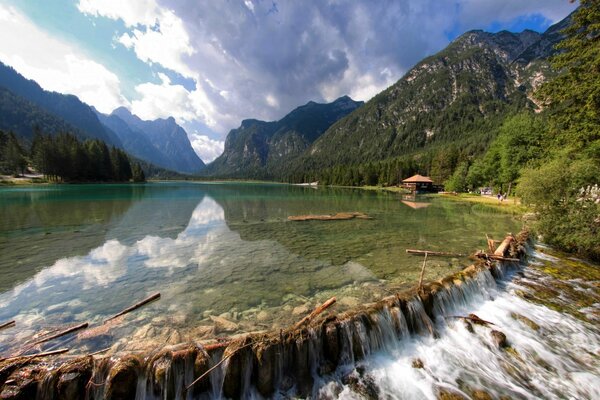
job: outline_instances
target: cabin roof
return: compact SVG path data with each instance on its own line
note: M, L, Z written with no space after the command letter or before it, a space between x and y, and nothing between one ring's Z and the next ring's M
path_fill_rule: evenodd
M413 176L403 180L403 183L433 183L433 181L428 177L417 174Z

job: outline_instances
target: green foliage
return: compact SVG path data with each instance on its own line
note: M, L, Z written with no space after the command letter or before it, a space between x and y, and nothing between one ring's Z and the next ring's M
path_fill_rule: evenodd
M542 86L538 97L549 106L551 133L548 137L548 144L555 148L568 148L572 152L595 158L600 157L600 128L600 59L600 3L596 0L580 0L580 6L574 14L572 24L563 31L568 36L558 46L561 52L552 59L553 68L564 73Z
M0 132L0 172L17 175L19 174L23 174L27 165L24 150L16 137L12 132L7 134L1 131Z
M133 178L131 165L127 154L123 151L114 147L109 149L104 142L96 139L80 142L74 135L62 133L54 136L38 134L34 137L31 148L31 158L33 166L41 173L56 181L60 180L67 181L104 181L127 182Z
M596 161L590 159L574 161L563 154L537 168L529 168L524 170L519 187L519 192L524 203L534 207L538 215L537 228L547 243L591 258L600 259L600 203L596 199L588 198L581 194L582 188L592 187L590 182L597 182L600 175L600 167Z
M143 170L139 162L134 162L131 169L133 182L139 183L140 182L145 182L146 178Z
M549 129L542 137L541 146L545 152L537 167L533 166L525 170L518 188L525 203L530 204L540 217L537 226L547 242L564 249L600 260L600 203L596 200L587 198L581 192L600 183L600 79L600 3L596 1L581 0L581 5L573 16L573 23L565 31L567 37L559 46L562 52L554 58L553 65L563 73L541 87L540 96L548 105Z

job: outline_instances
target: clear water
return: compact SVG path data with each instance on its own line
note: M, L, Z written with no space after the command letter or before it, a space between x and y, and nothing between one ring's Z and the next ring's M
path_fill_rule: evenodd
M458 203L437 198L402 199L401 195L358 190L313 188L279 185L171 183L156 183L142 185L67 185L0 189L0 322L15 318L18 328L0 332L0 351L8 355L36 333L89 321L91 329L48 345L44 349L66 345L88 352L107 347L116 352L148 349L190 340L196 341L288 326L301 318L306 312L333 295L338 297L337 312L416 285L423 258L405 254L406 247L466 253L485 246L485 232L497 238L520 229L521 223L511 216L476 205ZM464 258L429 258L425 279L439 278L471 263ZM345 212L362 211L374 219L366 220L290 222L287 216ZM157 291L161 299L129 314L112 326L101 326L106 318Z

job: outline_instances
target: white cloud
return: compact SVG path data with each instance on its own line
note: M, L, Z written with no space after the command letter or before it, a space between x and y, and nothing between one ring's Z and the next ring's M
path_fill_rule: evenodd
M119 78L104 66L90 58L74 46L56 38L41 29L14 8L0 5L0 38L0 61L10 65L27 78L35 80L45 89L62 93L67 93L76 95L83 101L94 106L102 112L109 112L119 106L128 104L127 100L121 95Z
M157 63L186 77L195 78L195 74L184 61L185 56L191 56L194 52L182 20L172 11L159 6L154 0L80 0L78 8L82 13L94 16L101 16L115 20L122 20L128 28L133 28L131 32L125 33L118 38L118 42L127 48L132 49L140 60L150 63Z
M201 120L209 126L214 126L215 121L206 114L205 110L213 110L212 105L200 87L192 91L188 91L184 86L177 84L173 84L167 75L163 73L157 73L162 82L159 84L148 82L136 86L135 89L138 95L138 99L131 101L131 111L143 119L150 119L173 117L181 124L197 120Z
M82 13L94 16L103 16L114 20L119 19L123 20L126 26L131 27L139 25L145 25L150 26L155 24L157 17L160 12L158 6L154 0L129 0L125 1L121 0L80 0L77 7Z
M151 65L157 64L194 80L197 89L187 90L179 85L140 85L138 92L143 98L136 103L148 118L155 118L173 110L173 114L180 122L195 117L222 134L245 118L278 119L294 108L309 101L330 101L346 93L357 100L367 100L396 81L411 67L426 56L435 53L448 44L447 33L484 28L494 22L508 24L520 17L540 16L553 23L562 18L576 6L566 1L528 0L476 0L436 1L384 0L377 2L279 2L275 9L272 1L237 0L226 2L187 0L79 0L79 9L84 13L123 21L128 29L117 34L117 43L131 49L139 59Z
M192 146L197 154L205 163L210 163L215 159L222 154L224 147L224 141L215 140L211 139L207 136L197 133L188 133L188 137L190 141Z

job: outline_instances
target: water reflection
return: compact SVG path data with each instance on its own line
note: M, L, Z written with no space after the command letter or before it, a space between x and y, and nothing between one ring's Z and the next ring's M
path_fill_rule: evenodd
M149 185L135 196L117 187L112 193L104 193L101 186L97 198L86 191L71 194L68 188L65 208L77 206L76 197L91 210L103 202L106 208L119 202L125 211L89 225L89 215L73 223L88 230L97 244L84 240L70 245L84 253L58 258L59 250L46 254L47 268L36 271L30 279L16 286L9 278L10 290L0 295L0 320L16 319L20 328L15 340L24 340L44 326L86 321L95 324L154 292L161 292L162 299L128 316L128 323L103 336L103 341L87 339L78 345L91 349L113 344L118 351L149 341L181 340L285 326L329 296L339 296L339 310L375 300L393 290L411 285L418 274L421 261L405 254L404 249L418 243L431 249L462 252L474 249L478 239L470 230L501 232L514 225L510 219L496 216L494 231L489 230L491 218L484 214L474 215L459 205L434 202L425 212L414 213L400 202L398 197L358 191L314 190L287 186L169 184ZM296 223L287 221L288 215L362 210L373 216L374 220L356 220L327 223ZM427 272L429 279L459 268L460 260L431 260ZM216 315L231 321L232 326L220 333L212 320ZM20 255L14 252L2 258L6 266ZM48 199L30 207L57 207ZM64 230L64 225L57 223L40 229ZM2 333L3 348L9 346L8 333ZM2 237L11 237L17 230L5 230ZM453 232L452 238L441 232L441 226ZM74 235L74 243L84 235Z

